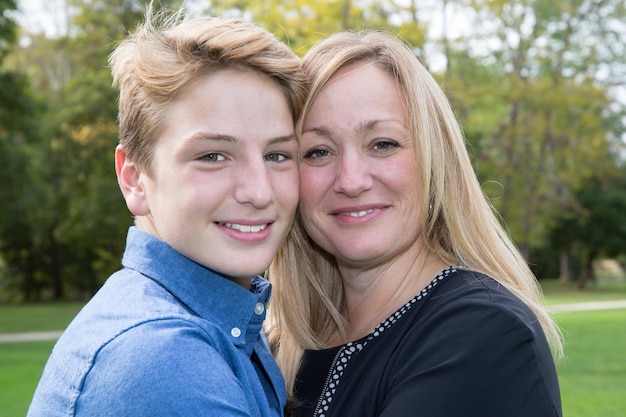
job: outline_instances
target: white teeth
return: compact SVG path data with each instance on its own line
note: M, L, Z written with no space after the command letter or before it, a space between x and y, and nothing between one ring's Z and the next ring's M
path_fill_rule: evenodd
M255 233L259 232L263 230L267 227L267 224L257 225L254 226L250 225L246 225L227 223L219 223L219 224L232 229L235 230L246 233Z
M368 210L364 210L362 211L349 213L350 216L353 217L361 217L374 211L374 209L370 209Z

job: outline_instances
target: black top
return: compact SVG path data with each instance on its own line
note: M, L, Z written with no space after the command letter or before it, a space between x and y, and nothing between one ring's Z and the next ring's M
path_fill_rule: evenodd
M296 395L302 406L291 415L299 417L352 417L384 416L389 417L421 416L428 417L542 417L562 416L559 387L552 355L538 320L525 304L492 278L475 272L449 268L438 275L427 288L378 326L374 332L362 339L334 348L317 351L305 351L303 362L296 381Z

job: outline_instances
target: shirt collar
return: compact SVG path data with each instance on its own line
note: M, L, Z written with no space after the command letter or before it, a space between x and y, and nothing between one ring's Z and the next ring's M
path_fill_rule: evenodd
M271 291L271 284L259 276L253 278L249 290L182 255L163 241L133 226L128 231L126 248L122 261L124 267L135 270L157 282L175 297L193 314L218 324L230 337L233 343L242 347L250 354L260 333Z

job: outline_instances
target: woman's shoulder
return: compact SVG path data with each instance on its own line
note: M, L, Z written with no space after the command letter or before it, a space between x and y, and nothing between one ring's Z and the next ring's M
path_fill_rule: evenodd
M514 307L521 308L526 311L528 309L523 301L501 283L489 276L477 271L455 267L449 275L436 286L431 292L429 299L429 303L439 307L446 306L450 307L461 306L473 306L490 307L496 309L503 308L507 310Z
M550 351L538 321L525 303L491 277L474 271L456 269L437 285L401 329L403 334L387 341L393 353L384 364L385 374L390 376L386 386L392 390L404 390L407 406L417 403L424 404L424 415L447 409L447 415L460 415L463 411L455 409L451 412L449 400L453 394L457 404L464 404L480 415L548 415L544 411L559 408L558 385ZM385 354L382 348L372 354L381 357ZM535 398L532 402L523 402L528 398ZM401 402L396 411L404 408Z
M511 334L511 329L516 329L519 337L536 337L542 330L536 316L528 306L517 296L496 280L482 273L465 269L457 268L438 284L424 301L423 305L416 314L413 325L420 329L420 333L427 332L462 335L466 334L493 340Z
M529 356L540 352L549 357L549 348L539 322L530 308L520 299L494 279L478 272L458 269L438 284L423 301L423 305L412 313L410 318L400 330L403 334L398 348L409 357L436 358L435 362L452 356L470 358L475 357L494 350L496 346L504 352L519 352L524 349Z

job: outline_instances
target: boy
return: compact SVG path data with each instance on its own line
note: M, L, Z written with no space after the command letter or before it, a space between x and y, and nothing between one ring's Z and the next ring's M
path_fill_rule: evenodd
M303 100L304 90L298 57L269 33L245 21L201 18L180 22L180 15L167 19L148 15L145 22L115 50L110 59L114 82L120 88L119 107L120 143L116 150L116 171L120 188L136 223L129 232L121 270L113 274L67 328L51 354L29 410L29 416L61 415L82 416L281 416L285 401L285 386L261 330L271 286L259 276L268 266L290 228L298 201L297 142L293 127Z

